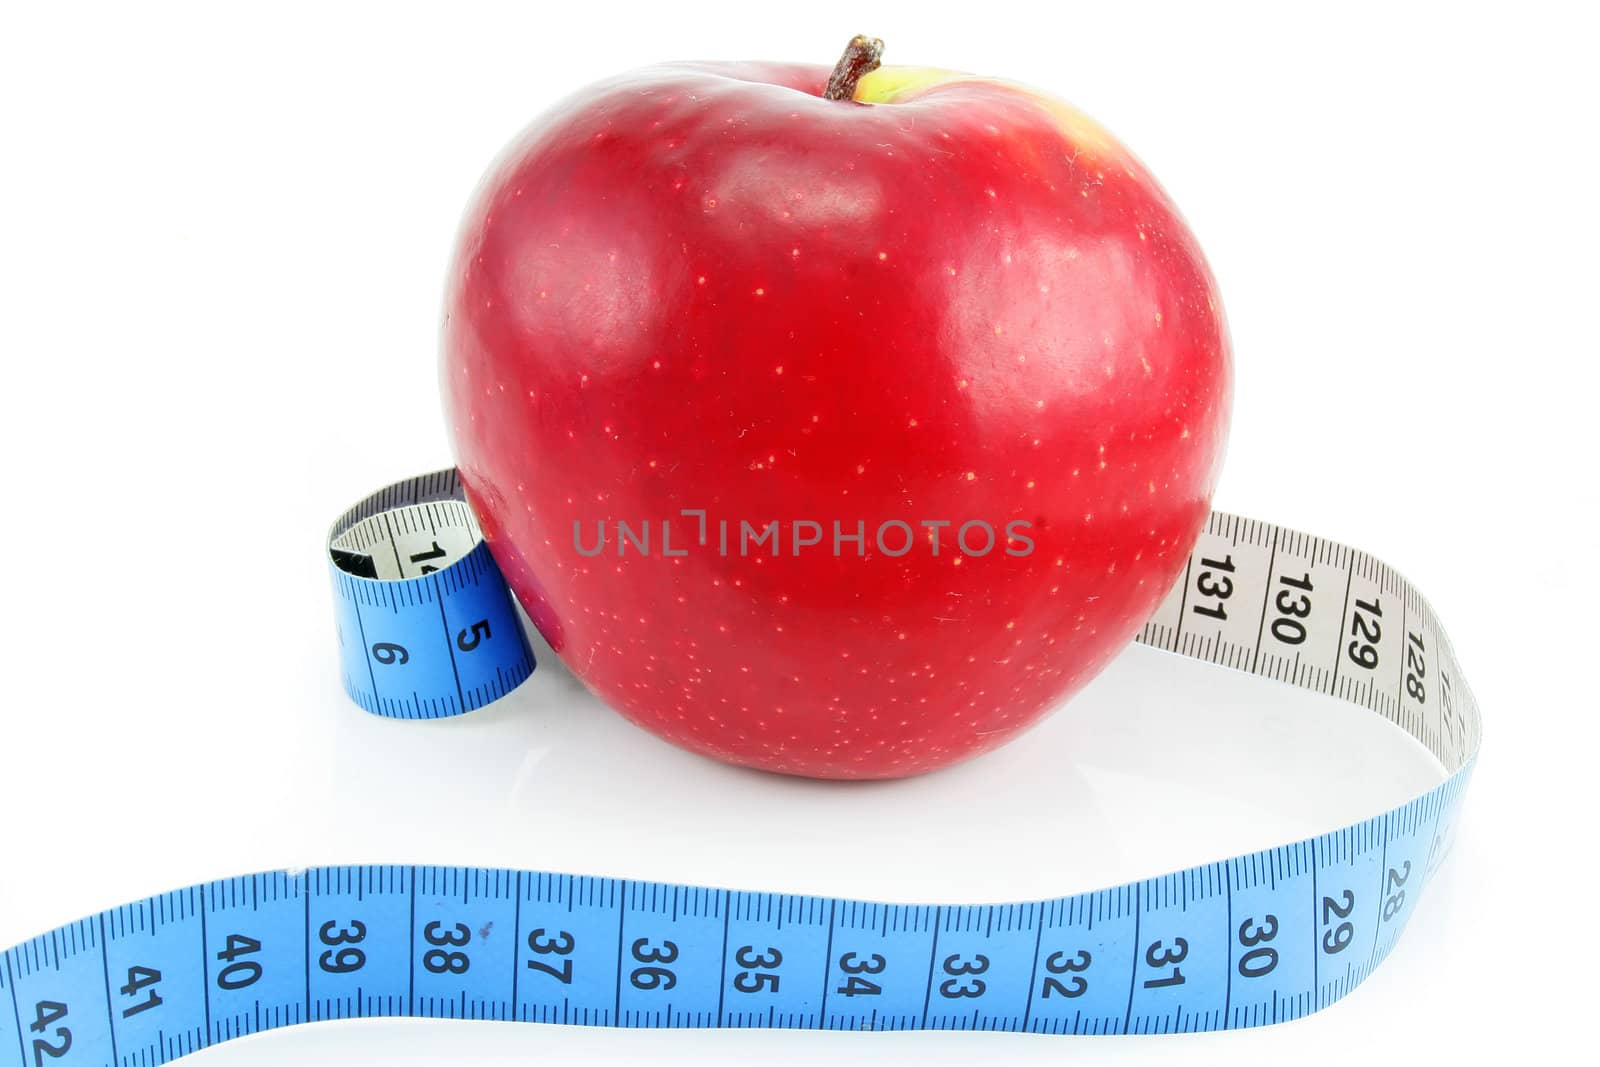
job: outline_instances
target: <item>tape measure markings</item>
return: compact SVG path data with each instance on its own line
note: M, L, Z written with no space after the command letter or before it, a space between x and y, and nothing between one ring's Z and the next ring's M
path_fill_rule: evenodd
M108 991L125 966L135 994L152 972L169 1010L182 1001L185 958L202 960L189 1011L205 1012L180 1031L204 1033L207 1043L303 1020L397 1013L405 976L404 1014L436 1018L557 1019L630 1026L791 1025L836 1028L1025 1028L1040 1032L1166 1032L1281 1022L1337 999L1387 953L1412 904L1405 901L1373 924L1369 951L1345 975L1299 988L1298 974L1316 966L1317 923L1303 908L1300 937L1286 937L1294 920L1281 916L1263 955L1247 944L1294 888L1318 896L1317 872L1349 867L1351 885L1409 879L1436 850L1449 789L1442 787L1390 814L1331 835L1120 887L1051 902L973 906L902 906L472 868L330 868L226 880L133 904L96 918L129 938L159 930L156 912L186 892L200 899L164 925L196 937L200 950L173 940L165 967L158 948L112 955L117 937L95 938L95 923L84 919L11 951L23 980L47 972L70 986ZM1052 1014L1037 977L1070 973L1070 964L1107 948L1124 954L1109 970L1130 976L1106 987L1115 1004ZM615 961L584 994L536 1002L515 981L543 949L557 960L595 938L600 945L580 962ZM924 976L864 1013L821 1010L824 992L845 975L898 971ZM773 976L816 973L821 983L802 985L796 1003L757 1012L727 1009L729 992L761 991L755 963L776 958ZM934 993L960 999L978 980L1006 995L1001 1009L944 1012ZM1224 997L1221 1004L1162 1005L1162 989L1192 982ZM75 1031L80 1048L111 1047L121 1026L109 1009L110 1028ZM687 999L638 1007L632 1001L670 982ZM340 973L362 970L362 999L337 991ZM1234 1000L1234 986L1275 975L1252 999ZM1036 962L1047 950L1064 965L1039 971ZM840 939L864 934L849 954L837 956ZM1219 973L1198 968L1172 983L1190 958ZM248 932L227 921L248 911ZM1328 928L1322 943L1339 943L1336 928ZM730 961L746 968L729 981ZM1238 946L1222 935L1240 928ZM551 963L546 974L574 974ZM514 935L495 940L497 926Z
M984 905L890 904L525 871L450 867L360 866L258 874L175 890L65 925L4 952L0 985L0 1065L15 1045L21 1065L150 1067L242 1034L310 1020L404 1015L626 1026L740 1026L845 1029L995 1029L1050 1033L1169 1033L1256 1025L1300 1017L1342 998L1388 955L1445 850L1481 733L1477 707L1433 610L1395 571L1363 552L1257 521L1214 512L1183 572L1137 640L1339 698L1379 714L1419 740L1450 772L1447 781L1387 813L1314 838L1111 888L1047 901ZM397 718L439 717L481 706L516 687L534 668L514 607L450 470L387 487L345 513L328 537L346 688L364 709Z

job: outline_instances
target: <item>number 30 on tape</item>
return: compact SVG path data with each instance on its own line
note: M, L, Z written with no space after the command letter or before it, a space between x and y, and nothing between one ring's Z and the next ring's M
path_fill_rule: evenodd
M1443 783L1391 811L1329 834L1113 888L1045 901L968 905L893 904L500 869L412 866L332 867L240 877L183 888L70 923L7 950L0 971L0 1064L150 1067L243 1034L312 1021L395 1015L611 1026L1007 1030L1051 1034L1158 1033L1236 1028L1293 1019L1329 1005L1357 986L1390 951L1443 852L1479 744L1480 716L1443 631L1422 597L1390 568L1360 551L1257 521L1214 512L1179 584L1138 637L1145 644L1344 699L1378 714L1428 747L1447 774ZM368 712L405 718L457 715L505 695L534 670L514 606L449 470L390 486L357 505L335 524L329 541L345 687Z

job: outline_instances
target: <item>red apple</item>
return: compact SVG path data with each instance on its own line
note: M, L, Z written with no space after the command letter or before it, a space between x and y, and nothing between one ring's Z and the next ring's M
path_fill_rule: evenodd
M933 769L1001 745L1088 681L1130 640L1176 580L1205 520L1223 452L1232 387L1228 339L1215 285L1194 238L1148 170L1104 130L1072 107L1011 83L936 70L875 66L875 52L859 38L831 77L825 66L684 62L631 72L581 92L531 125L491 169L466 216L449 279L441 381L458 464L492 550L536 624L573 673L626 717L674 743L719 759L779 772L831 778L895 777Z

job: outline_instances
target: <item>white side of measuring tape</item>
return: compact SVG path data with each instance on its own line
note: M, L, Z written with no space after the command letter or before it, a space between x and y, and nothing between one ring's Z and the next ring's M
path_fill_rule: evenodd
M1329 834L1123 886L1041 902L960 906L899 905L511 870L399 866L334 867L253 875L198 885L101 912L8 949L0 969L0 1064L149 1067L243 1034L309 1021L386 1016L495 1019L612 1026L1014 1030L1056 1034L1157 1033L1235 1028L1293 1019L1331 1004L1361 982L1391 949L1441 856L1480 741L1480 715L1443 631L1423 598L1383 562L1338 544L1252 520L1214 512L1180 582L1137 638L1143 643L1337 697L1372 710L1427 746L1449 775L1441 785L1382 815ZM481 541L452 470L389 486L344 515L329 536L346 688L367 711L406 718L458 714L502 696L531 673L534 662L502 579Z

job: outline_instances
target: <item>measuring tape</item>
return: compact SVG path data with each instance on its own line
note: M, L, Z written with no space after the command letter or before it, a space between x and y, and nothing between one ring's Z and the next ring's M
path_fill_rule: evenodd
M1316 537L1219 512L1212 514L1183 576L1137 639L1146 644L1341 698L1382 716L1425 745L1449 773L1444 783L1381 816L1314 838L1096 892L1037 902L959 906L879 903L502 869L400 866L327 867L233 878L169 892L67 924L6 951L0 975L0 1064L150 1067L243 1034L314 1020L390 1016L488 1019L611 1026L1005 1030L1058 1034L1163 1033L1226 1029L1296 1019L1346 995L1388 954L1443 853L1480 741L1480 716L1443 631L1420 594L1374 557ZM389 486L343 515L329 537L345 688L368 712L407 719L462 714L506 694L535 667L512 602L451 470Z

